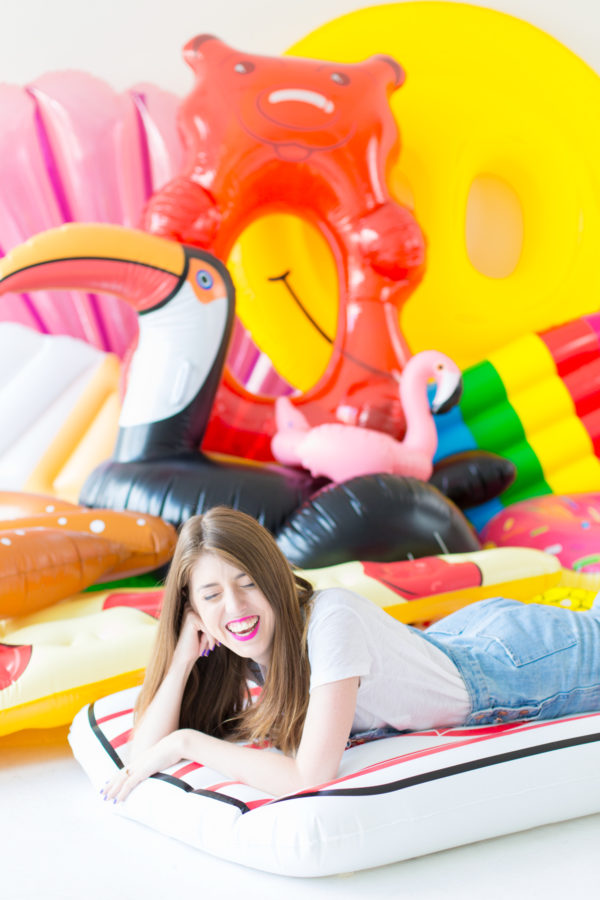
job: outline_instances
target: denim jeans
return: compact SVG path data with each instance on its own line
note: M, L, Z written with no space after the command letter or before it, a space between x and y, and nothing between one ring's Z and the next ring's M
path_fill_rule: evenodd
M472 711L465 724L493 724L525 718L549 719L600 709L600 608L580 612L539 604L527 604L503 598L491 598L469 605L430 626L420 635L449 655L465 681L472 705Z

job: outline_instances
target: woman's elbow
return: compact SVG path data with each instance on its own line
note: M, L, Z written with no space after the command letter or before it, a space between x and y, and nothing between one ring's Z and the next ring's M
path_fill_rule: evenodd
M335 779L338 774L338 767L328 766L317 766L313 767L299 767L294 778L294 788L288 793L297 793L306 791L327 784Z

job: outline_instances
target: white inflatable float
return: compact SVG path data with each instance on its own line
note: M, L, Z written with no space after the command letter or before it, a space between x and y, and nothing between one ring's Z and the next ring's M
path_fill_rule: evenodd
M2 426L0 437L0 490L21 490L55 495L76 502L83 481L98 464L111 455L118 431L120 363L116 355L98 350L75 337L40 334L18 323L0 322L0 419Z
M116 812L224 859L277 874L300 876L322 876L377 866L544 824L600 811L600 712L559 720L403 734L354 744L345 751L338 779L330 783L277 799L240 783L230 781L214 770L184 761L142 783L123 804L112 807ZM102 804L100 788L127 759L133 707L138 688L131 688L87 706L74 719L69 738L75 756L88 775Z

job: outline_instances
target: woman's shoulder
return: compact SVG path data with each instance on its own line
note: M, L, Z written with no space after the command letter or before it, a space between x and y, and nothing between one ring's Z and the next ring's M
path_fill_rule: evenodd
M373 617L377 618L382 612L379 608L366 598L348 589L340 587L334 587L317 591L313 594L311 620L336 615L348 616Z
M371 600L351 590L341 587L332 587L315 592L309 622L309 632L326 624L332 628L340 628L340 633L354 628L359 624L364 634L370 636L372 640L396 644L403 639L412 639L412 629L389 614Z

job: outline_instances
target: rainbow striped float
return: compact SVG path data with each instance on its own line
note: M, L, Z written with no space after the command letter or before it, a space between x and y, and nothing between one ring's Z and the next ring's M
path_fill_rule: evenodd
M501 496L468 513L478 530L494 515L509 505L532 496L600 490L600 314L591 314L542 332L525 335L511 342L464 372L464 392L460 404L447 414L436 419L439 442L435 462L453 453L474 449L489 450L510 459L517 468L517 479Z

